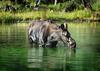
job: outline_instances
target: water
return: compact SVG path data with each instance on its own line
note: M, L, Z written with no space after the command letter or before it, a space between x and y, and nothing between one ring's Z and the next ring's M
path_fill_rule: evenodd
M29 48L29 46L27 38L27 28L28 24L24 23L16 23L18 24L3 25L5 24L0 25L0 71L100 71L100 24L98 23L79 23L81 24L76 23L72 23L68 24L69 30L72 36L76 41L77 42L77 46L76 50L72 50L67 47L62 46L64 45L58 44L57 48Z

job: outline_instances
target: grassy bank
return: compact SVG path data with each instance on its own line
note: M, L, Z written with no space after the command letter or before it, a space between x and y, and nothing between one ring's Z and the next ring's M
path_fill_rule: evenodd
M60 20L58 21L63 20L75 20L80 19L78 20L87 19L94 19L94 18L95 17L95 18L96 19L100 19L97 17L96 18L95 15L93 18L93 13L94 12L83 10L76 10L72 12L67 12L53 11L48 10L46 11L37 11L23 12L18 13L20 12L16 13L6 12L0 12L0 23L6 23L15 22L24 21L31 20L35 19L39 17L47 19L51 19ZM100 16L100 13L98 13L99 14Z
M7 1L5 0L4 1L0 1L0 23L10 23L23 21L23 22L36 19L36 18L41 17L39 18L49 19L53 19L59 21L67 20L68 21L100 21L100 0L91 0L89 3L91 4L91 8L93 9L85 9L84 4L79 0L75 0L75 1L73 0L61 2L58 2L55 6L54 3L47 3L49 4L42 2L41 2L40 6L38 7L42 9L40 9L37 11L38 10L33 10L34 8L35 1L31 0L33 1L27 0L23 1L23 0L21 2L18 0L14 1L8 0ZM43 5L43 9L42 7ZM46 7L46 11L45 9Z

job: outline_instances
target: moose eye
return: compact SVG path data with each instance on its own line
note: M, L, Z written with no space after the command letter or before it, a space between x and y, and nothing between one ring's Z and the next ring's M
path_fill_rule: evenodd
M70 37L70 33L68 32L64 32L62 33L65 37L69 38Z

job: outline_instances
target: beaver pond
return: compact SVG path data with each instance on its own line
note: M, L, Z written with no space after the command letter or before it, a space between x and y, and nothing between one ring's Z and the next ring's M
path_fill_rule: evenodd
M100 23L89 23L83 22L85 23L70 23L68 24L68 28L70 32L72 37L76 40L77 45L76 49L71 49L67 47L63 46L63 44L59 42L56 48L47 48L39 47L41 48L36 47L30 48L28 43L27 34L27 28L29 24L25 23L24 23L6 24L8 25L2 24L0 26L0 71L100 71Z

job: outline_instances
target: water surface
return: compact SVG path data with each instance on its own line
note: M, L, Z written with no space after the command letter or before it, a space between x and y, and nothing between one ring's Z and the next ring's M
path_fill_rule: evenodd
M28 43L27 36L27 28L28 24L26 23L18 23L14 24L4 25L5 24L0 25L0 71L100 71L100 24L98 23L72 23L68 24L68 28L72 36L76 41L77 42L77 46L76 50L69 49L68 47L64 47L59 41L59 45L58 43L57 48L39 48L33 47L35 48L30 48Z

